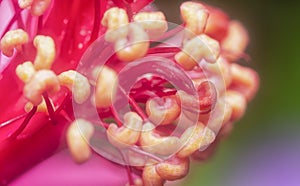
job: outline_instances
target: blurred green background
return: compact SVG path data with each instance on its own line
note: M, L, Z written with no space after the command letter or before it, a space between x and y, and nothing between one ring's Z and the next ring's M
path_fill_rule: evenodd
M213 5L218 6L229 14L231 18L241 20L249 31L251 40L250 45L247 51L251 58L250 66L258 71L261 79L259 92L254 101L251 102L244 118L237 123L232 134L227 140L223 141L214 157L207 162L203 163L195 163L187 179L185 180L184 185L225 186L250 186L285 185L289 186L296 185L300 185L300 164L298 159L300 152L300 79L300 1L276 1L246 0L212 0L203 2ZM180 23L179 12L180 0L165 1L156 0L158 8L164 10L169 21Z

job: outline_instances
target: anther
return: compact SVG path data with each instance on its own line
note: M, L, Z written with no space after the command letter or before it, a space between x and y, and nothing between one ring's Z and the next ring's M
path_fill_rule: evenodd
M161 12L141 12L136 14L135 14L133 18L135 22L136 22L143 27L142 28L148 33L150 39L154 39L158 38L164 34L167 30L168 29L168 25L166 21L166 19L163 13Z
M175 119L176 120L180 113L181 109L179 105L177 103L175 98L168 96L170 97L157 98L153 98L148 100L146 104L146 110L147 114L149 117L149 119L157 125L163 125L172 123Z
M219 57L220 49L219 43L215 40L204 34L202 34L192 39L187 41L184 45L182 51L176 54L175 57L176 62L177 62L186 70L191 70L200 63L201 60L204 59L208 62L211 63L215 63L218 57Z
M110 42L114 42L122 38L126 38L128 34L128 27L126 26L129 22L129 19L127 14L125 10L120 8L114 7L109 9L105 12L101 22L103 26L107 27L108 29L105 35L105 39Z
M172 136L159 136L161 135L155 133L153 129L156 127L152 124L148 122L149 123L144 124L143 129L140 136L139 142L143 150L144 150L151 153L156 154L167 156L169 156L175 153L180 149L181 143L178 137Z
M116 95L116 93L118 85L118 77L116 72L112 69L106 66L102 66L97 77L96 84L95 97L95 101L96 107L101 108L105 107L109 107L112 103Z
M215 85L211 82L206 80L202 80L199 84L197 88L197 96L188 94L185 92L180 90L176 92L177 100L181 104L183 112L190 112L196 114L205 114L210 112L214 107L217 101L217 91Z
M140 58L146 55L147 52L150 44L149 43L149 39L148 35L141 26L135 23L130 23L132 24L128 25L128 29L129 29L127 37L120 39L115 42L115 50L119 59L126 62L130 62Z
M26 8L30 7L34 0L18 0L18 3L19 7L23 9Z
M16 69L16 74L19 78L21 80L25 83L27 83L36 72L36 71L32 62L28 61L22 64L18 65Z
M179 158L175 156L174 156L163 162L158 163L155 168L156 168L157 173L164 179L171 181L177 180L183 178L188 174L189 168L189 158Z
M229 88L231 89L239 92L246 97L247 101L250 101L254 96L258 89L259 85L259 78L257 73L253 70L247 67L244 67L234 63L230 65L230 68L232 76L232 80L231 84Z
M49 114L48 111L48 110L45 100L43 99L41 103L37 106L37 112L43 112ZM30 112L31 110L34 106L31 102L29 102L25 104L24 108L25 112ZM54 106L54 105L51 99L50 101L53 108Z
M106 132L107 132L107 137L111 144L117 147L121 148L125 148L129 146L131 146L137 143L138 139L139 139L142 128L142 120L136 113L132 112L129 112L124 115L124 126L118 128L117 126L113 124L109 125L109 126Z
M13 54L13 49L15 48L19 50L21 46L22 45L28 42L29 38L28 34L23 30L21 29L15 29L17 30L12 30L7 32L3 37L0 42L0 48L4 55L8 56L6 57L11 57Z
M163 186L165 182L165 180L158 174L156 170L155 165L150 163L150 164L145 166L143 170L142 177L143 181L145 186Z
M54 40L51 38L52 37L39 35L35 37L33 42L35 47L37 48L37 53L36 57L34 61L34 66L36 70L45 69L50 69L54 61L55 55L56 55L55 46Z
M236 91L231 90L227 90L229 91L226 91L225 98L227 104L229 104L232 109L231 120L232 121L234 121L240 119L244 114L246 110L247 104L246 98L240 93Z
M249 37L247 32L243 25L240 22L236 21L231 21L230 23L229 21L228 32L221 44L221 48L225 51L224 53L225 57L231 61L235 61L239 59L241 57L249 42Z
M183 21L186 23L186 28L193 34L198 35L203 33L205 29L207 22L207 21L209 14L207 9L200 3L188 1L189 2L185 2L180 6L180 10Z
M184 144L183 148L177 153L177 156L181 158L184 158L189 156L197 150L206 147L210 144L215 140L215 136L214 132L210 130L210 129L199 122L199 123L194 126L187 128L180 138L182 144Z
M72 122L68 128L66 135L67 143L72 156L75 162L80 163L82 163L86 161L90 158L92 152L89 146L89 141L91 138L95 130L92 123L83 119L78 119L73 122Z
M211 76L213 77L212 80L219 92L221 93L225 92L226 88L230 85L232 80L232 76L229 62L223 57L221 56L217 59L216 63L201 63L201 68Z
M33 1L30 8L31 14L34 16L39 16L43 15L45 11L46 11L49 6L51 2L51 0L33 0Z
M43 15L45 11L46 11L49 6L51 2L51 0L18 0L18 4L20 8L24 9L26 8L30 8L30 11L33 16L39 16Z
M32 104L36 106L40 104L42 101L42 95L44 92L48 92L51 94L53 94L59 91L60 89L59 81L56 75L53 71L49 70L41 70L37 72L36 72L29 81L25 84L23 94L24 92L24 95Z
M88 79L84 76L78 72L73 70L67 70L69 71L62 72L62 73L58 75L58 80L59 78L60 85L65 86L73 93L74 99L76 103L81 104L87 100L89 98L90 94L90 85Z

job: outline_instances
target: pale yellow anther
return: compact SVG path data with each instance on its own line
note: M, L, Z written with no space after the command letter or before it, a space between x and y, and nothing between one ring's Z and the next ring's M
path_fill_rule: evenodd
M126 12L127 11L121 8L113 7L109 9L104 13L104 15L102 21L101 20L102 25L108 27L108 29L116 29L127 24L128 24L129 21L128 16Z
M34 66L36 70L45 69L50 69L54 61L54 60L56 53L54 40L51 37L47 36L39 35L35 37L33 42L35 47L36 47L37 51L36 57L34 61Z
M225 99L227 104L229 104L230 105L232 109L231 120L234 121L240 119L244 114L246 110L247 104L246 98L240 93L236 91L228 90L225 95L226 95Z
M236 21L231 21L229 24L227 36L223 39L221 44L222 50L224 50L225 57L231 61L235 61L241 57L249 42L249 37L247 32L243 25L240 22Z
M25 8L30 7L34 0L18 0L18 4L20 8L24 9Z
M23 30L21 29L15 29L17 30L13 30L6 32L0 42L0 48L3 54L7 56L7 57L11 57L13 54L13 52L14 48L19 49L20 49L21 45L22 45L28 42L29 38L28 34Z
M232 108L231 107L225 100L225 94L221 97L219 97L214 109L209 113L202 115L199 117L199 121L203 123L211 130L216 134L217 134L222 127L230 120L232 112Z
M165 182L165 180L158 174L156 170L155 165L150 164L150 165L145 166L143 170L142 177L144 185L145 186L163 186Z
M149 39L148 35L142 27L135 23L131 23L128 27L129 31L128 30L128 35L126 38L120 39L115 42L115 50L119 59L123 61L128 62L133 61L142 57L147 53L150 44L149 43Z
M32 62L28 61L22 64L18 65L16 69L16 74L19 78L21 80L25 83L28 82L31 78L36 72L36 71Z
M215 133L205 126L200 122L194 126L187 128L180 138L182 144L184 144L183 148L177 153L177 156L181 158L184 158L189 156L197 150L208 146L209 145L215 140Z
M158 38L168 29L168 25L164 14L161 12L141 12L136 14L135 14L133 18L135 22L142 26L142 27L148 34L150 38L150 39L154 39Z
M220 47L218 41L215 40L204 34L202 34L192 39L187 41L184 45L182 51L181 51L175 55L175 59L183 68L187 70L191 70L200 63L202 59L203 59L210 63L215 63L217 60L219 56L220 52Z
M201 3L188 1L189 2L185 2L180 6L180 10L183 21L187 24L186 25L185 27L189 30L188 31L192 32L192 34L198 35L203 33L205 29L207 22L208 17L209 15L208 11Z
M140 136L140 135L142 128L142 120L139 115L133 112L129 112L124 115L124 124L122 127L118 127L114 124L110 124L106 132L107 132L107 137L111 144L117 147L121 148L125 148L132 145L136 144Z
M59 78L60 85L65 86L73 93L73 96L76 103L81 104L87 100L89 98L90 94L90 89L91 87L87 78L78 72L73 70L67 70L69 71L62 72L62 73L58 75L58 80Z
M87 161L90 157L92 153L89 145L89 141L93 135L95 129L94 128L93 124L83 119L78 119L73 122L72 122L68 128L66 135L67 143L71 154L75 162L80 163Z
M128 27L126 26L129 22L129 19L127 14L125 10L121 8L114 7L109 9L105 12L101 22L103 26L107 27L108 29L105 35L105 39L110 42L114 42L122 38L126 38L128 34Z
M93 67L91 75L92 79L92 80L96 82L98 78L98 76L101 72L103 68L103 66L96 66L94 67Z
M154 125L150 123L146 123L143 127L143 132L141 133L139 141L142 148L144 150L151 153L167 156L169 156L175 153L180 149L181 145L181 143L178 137L172 136L159 136L161 135L155 133L153 130L155 127Z
M56 75L53 71L49 70L40 70L35 73L29 81L25 84L23 92L25 97L26 98L34 105L39 105L42 101L42 94L45 92L49 92L47 93L53 94L59 91L60 90L60 86L59 81Z
M230 65L226 59L221 56L217 59L216 63L211 63L201 62L201 64L200 65L204 72L206 77L203 77L203 78L196 81L198 86L202 79L202 81L207 79L208 78L215 86L220 96L222 94L226 91L227 86L228 88L232 81L232 76L230 68Z
M177 180L183 178L188 174L189 168L189 158L179 158L175 156L173 156L173 157L169 159L157 164L156 166L156 170L159 175L164 179L171 181Z
M201 66L203 69L205 71L209 73L209 75L216 76L220 76L220 78L222 78L226 86L226 87L230 85L232 79L231 74L230 65L226 59L224 57L221 56L217 59L216 63L202 63ZM217 85L216 87L218 87Z
M112 69L106 66L101 66L101 70L99 71L98 72L96 83L95 97L95 101L96 107L100 108L109 107L112 103L116 95L116 93L118 85L118 77L116 72Z
M259 77L257 73L252 69L247 67L244 67L240 65L233 63L230 66L230 68L232 76L232 81L230 87L230 89L232 89L239 92L245 96L247 100L248 101L249 101L253 98L257 91L259 87Z
M48 114L48 111L46 103L44 99L43 98L42 103L39 104L37 108L37 112L44 112ZM34 105L30 102L27 102L24 107L25 112L30 112L32 109ZM50 102L52 106L53 108L54 106L54 105L51 99Z
M181 111L181 109L179 105L178 105L175 97L165 97L161 98L149 99L146 104L146 111L149 118L149 119L157 125L163 125L172 123L175 119L176 120L179 115Z
M33 2L32 2L30 10L32 15L36 16L40 16L44 14L44 13L47 9L49 6L51 2L51 0L33 0Z
M176 94L177 98L180 102L182 109L182 110L186 115L186 112L192 111L194 116L194 117L200 113L200 101L198 96L193 95L189 94L184 91L180 90L178 90ZM192 117L191 119L193 119Z
M51 1L52 0L18 0L18 4L20 8L24 9L26 8L30 8L30 11L33 16L40 16L44 14L44 13L50 5Z

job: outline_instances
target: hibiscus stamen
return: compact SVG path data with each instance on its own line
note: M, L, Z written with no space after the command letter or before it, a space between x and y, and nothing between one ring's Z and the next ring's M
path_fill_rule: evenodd
M115 70L108 67L104 65L94 69L93 71L94 77L92 78L96 79L95 96L95 104L97 108L106 108L112 105L112 102L116 95L116 91L119 84L118 76Z
M43 93L48 92L51 94L55 94L56 93L60 90L60 86L59 81L56 75L53 71L49 70L40 70L35 73L30 80L30 81L25 84L23 91L24 97L28 99L32 104L36 106L40 104L42 101L42 97Z
M39 15L38 21L38 25L37 34L39 34L43 27L43 15L41 15L40 17Z
M128 15L130 21L134 20L133 19L133 12L132 8L131 3L125 2L126 11Z
M168 96L170 97L154 98L148 99L148 101L146 103L146 111L151 121L158 125L162 125L169 124L176 120L179 115L180 115L181 109L180 104L179 106L177 102L175 96Z
M89 98L90 94L90 85L88 80L85 76L78 72L73 70L69 70L64 72L63 72L60 74L58 76L59 81L61 86L66 86L69 90L69 91L73 92L73 96L76 103L81 104L83 103Z
M7 138L8 140L12 140L16 138L25 128L28 124L32 117L33 117L37 110L37 106L34 106L31 111L27 114L24 120L18 129Z
M18 65L15 70L16 74L20 80L21 80L25 83L29 82L31 78L36 72L36 71L32 62L31 61L27 61L23 63Z
M116 110L112 104L110 107L110 109L118 126L121 127L123 125L121 120Z
M21 15L19 15L19 17L17 19L18 23L17 21L18 25L18 27L21 28L25 28L24 22L23 21L21 17ZM19 7L17 2L16 1L12 1L13 5L14 11L17 12L20 10L20 7Z
M52 105L47 92L44 92L43 95L43 97L45 101L49 115L50 118L54 125L55 123L56 125L55 113Z
M184 45L182 51L176 54L175 57L176 62L180 64L185 70L191 70L195 67L199 65L197 64L203 59L210 63L215 63L219 56L220 52L220 47L219 42L208 36L204 34L201 34L187 41Z
M82 1L78 0L76 0L73 4L72 2L71 12L69 16L70 18L67 25L66 32L65 36L62 42L61 51L62 54L68 55L71 49L73 42L73 37L75 25L76 25L77 17L76 15L78 14Z
M86 120L82 119L77 119L73 122L72 122L68 128L66 135L67 137L67 143L72 156L76 163L82 163L88 160L92 154L92 153L91 149L89 145L89 141L93 135L93 134L95 130L93 124Z
M142 9L148 5L155 0L138 0L134 2L134 6L133 11L136 12L140 11Z
M15 49L24 49L20 55L15 55L10 66L6 67L0 82L3 87L11 82L8 74L16 68L13 78L17 77L24 83L23 96L27 101L26 105L8 100L7 104L15 104L13 111L25 108L25 113L0 123L0 129L19 125L8 136L12 145L4 146L4 169L18 159L5 158L14 152L23 141L36 141L46 131L35 128L47 123L61 125L51 126L49 136L60 130L58 135L65 135L72 156L77 163L82 163L88 160L92 153L98 153L89 142L99 136L93 134L96 125L101 128L101 134L107 136L104 141L120 151L122 168L126 169L129 185L163 185L166 180L171 181L183 178L187 175L191 156L207 148L224 134L220 129L232 127L232 123L243 116L248 102L254 95L258 87L258 78L255 71L234 64L238 59L247 57L244 51L248 43L248 35L243 26L235 21L230 21L226 14L220 13L207 5L192 1L183 3L180 8L183 23L175 27L168 23L163 12L153 10L152 6L145 7L154 0L95 0L88 3L78 0L71 5L56 0L47 15L43 15L49 6L52 0L11 0L8 4L11 8L11 17L1 36L1 52L7 56L13 56ZM123 68L142 61L146 55L146 60L158 57L177 63L170 68L163 64L154 66L156 72L147 71L146 75L138 77L132 88L128 90L121 86L123 78L132 78L133 76L119 76L117 72L122 72ZM102 66L96 66L94 60L80 60L98 37L104 39L99 50L91 55L98 55ZM158 75L165 72L177 79L182 79L183 88ZM12 166L11 177L15 177L16 173L26 170L30 164L23 166ZM96 117L83 107L88 99L96 109ZM40 149L37 157L43 158L51 155L46 145L42 147L48 150ZM121 101L117 92L121 94L130 111L124 114L123 105L116 105ZM81 112L86 120L78 119L76 111ZM39 120L34 116L37 112L47 120ZM16 92L8 98L20 100ZM75 71L76 67L81 68L85 75ZM135 175L143 177L138 182L134 179ZM0 182L7 179L12 179L6 176L0 178ZM64 130L65 124L70 124L68 130ZM45 32L52 36L37 35ZM11 88L15 85L20 88L18 83L7 86ZM30 34L33 44L28 44ZM57 143L59 138L50 139ZM91 84L95 91L91 94ZM60 47L57 53L55 44ZM24 135L30 131L33 135ZM32 155L25 155L29 160ZM14 42L6 42L12 38ZM12 34L7 40L6 35ZM90 75L88 69L93 69ZM128 66L126 62L133 62ZM62 85L68 89L61 89ZM19 29L19 33L13 32ZM78 110L74 106L82 108ZM28 143L30 149L32 144Z
M73 121L70 117L65 110L62 110L60 114L70 123Z
M13 118L10 119L6 121L1 123L0 126L0 128L4 127L17 121L23 118L27 115L27 113L23 113L25 114L22 114Z
M70 94L68 93L65 97L62 102L59 106L55 111L55 115L59 113L61 110L65 109L67 105L71 98ZM67 112L66 109L65 111Z
M2 51L5 56L10 57L13 55L13 49L15 48L20 50L22 45L27 43L29 39L28 33L21 29L15 29L17 30L12 30L5 33L3 37L1 38L0 42L0 48Z
M146 53L148 54L152 54L167 53L177 53L181 51L182 50L178 47L155 47L153 48L149 48L148 52Z
M149 36L150 41L151 40L154 40L160 37L166 32L168 28L168 24L166 20L165 16L162 12L158 11L156 12L144 12L136 13L133 18L134 22L139 23Z
M124 95L125 95L128 100L129 103L137 113L142 119L144 122L148 120L148 118L146 114L144 112L138 105L132 97L126 93L124 89L121 87L119 87L119 88L123 94Z
M55 43L52 37L42 35L38 35L36 36L35 37L33 43L37 50L36 58L35 58L34 62L34 66L36 70L45 69L49 69L51 68L55 58L56 54Z
M124 118L123 126L119 127L114 124L109 125L108 129L106 131L107 137L109 142L114 146L121 149L130 147L130 146L134 145L138 142L142 128L143 122L139 115L134 112L128 112L124 115L123 120Z
M179 148L185 143L181 143L180 139L178 137L170 135L171 136L162 136L158 134L155 130L155 125L149 122L143 125L143 129L140 136L139 143L142 149L147 152L164 156L172 156L175 152L179 150Z
M103 15L101 13L101 9L104 9L100 6L106 6L106 0L103 1L105 2L99 2L99 0L94 0L94 24L93 29L91 34L90 43L91 43L95 40L97 39L100 27L100 23Z
M186 25L185 25L187 29L188 32L185 34L189 37L193 37L193 34L197 35L201 34L205 31L205 27L206 27L209 14L208 10L204 7L201 3L188 1L189 2L185 2L180 6L180 10L182 18Z

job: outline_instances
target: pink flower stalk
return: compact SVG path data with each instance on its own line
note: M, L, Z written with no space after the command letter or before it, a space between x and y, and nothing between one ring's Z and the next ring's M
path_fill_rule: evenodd
M67 148L74 161L80 164L98 157L108 170L123 169L127 171L129 185L162 185L167 181L173 181L183 178L188 174L190 159L203 160L211 156L219 141L231 131L234 122L243 116L248 103L254 96L258 88L259 81L257 73L248 67L243 67L235 62L248 56L244 52L249 41L247 32L240 22L231 19L221 10L199 2L184 2L180 8L183 24L175 26L167 22L163 12L157 11L150 5L151 0L104 0L84 1L34 0L4 1L0 0L1 21L5 16L11 17L0 28L1 39L0 78L0 184L4 185L9 183L38 163Z

